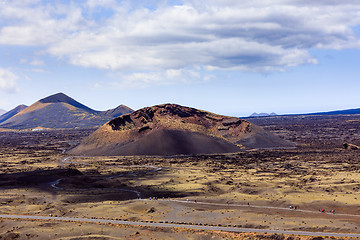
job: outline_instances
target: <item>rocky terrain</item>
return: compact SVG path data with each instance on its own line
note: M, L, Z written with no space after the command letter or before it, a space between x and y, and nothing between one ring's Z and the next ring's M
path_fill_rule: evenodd
M282 139L245 120L234 117L224 116L196 109L173 104L163 104L138 110L130 114L124 115L113 119L101 127L78 146L68 153L78 155L179 155L237 152L245 148L262 148L285 147L294 146L291 142Z
M0 218L0 238L5 239L111 239L117 238L128 239L267 239L344 239L344 237L304 236L269 233L273 229L317 232L360 233L360 210L358 202L360 195L359 151L354 145L359 146L358 125L360 119L356 116L336 117L322 117L298 119L284 118L278 123L273 119L266 124L262 123L263 127L288 139L296 140L298 147L291 149L273 149L251 150L233 153L180 156L100 156L96 157L72 156L62 153L95 132L95 128L34 131L0 131L0 154L1 158L0 179L0 210L2 214L16 214L30 216L87 218L93 220L118 219L143 223L172 223L181 225L243 227L268 231L268 233L231 233L226 231L190 230L179 227L169 228L74 222L64 222L53 220L28 220ZM288 206L297 206L296 210Z
M278 116L255 118L245 118L249 121L264 128L264 129L284 138L297 143L300 145L316 148L326 148L331 149L337 147L341 147L344 143L360 145L360 133L359 129L360 121L360 114L349 114L344 115L300 115Z

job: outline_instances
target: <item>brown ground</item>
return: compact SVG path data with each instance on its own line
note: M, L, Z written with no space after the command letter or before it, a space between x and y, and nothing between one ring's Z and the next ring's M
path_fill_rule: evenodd
M344 149L343 142L359 145L359 131L352 131L357 127L358 115L344 122L332 120L331 124L342 129L330 128L328 119L318 119L306 122L308 129L296 126L299 122L284 124L281 130L279 125L269 125L274 131L281 132L283 137L299 142L298 148L294 149L245 151L234 154L203 155L182 157L81 157L72 159L64 163L62 151L76 144L94 130L26 132L0 132L0 141L1 172L0 179L0 214L20 214L112 218L145 221L191 223L207 225L238 226L271 229L360 233L360 217L348 216L339 214L353 214L360 215L360 173L358 163L360 159L359 151L354 149ZM89 224L1 220L0 225L0 236L4 238L20 236L20 239L230 239L296 239L298 237L268 234L238 234L176 229L145 228ZM288 207L295 204L299 209L315 211L312 213L304 213L297 211L242 207L233 204L247 204L261 206ZM140 191L143 198L158 197L157 201L138 201L136 193L130 191ZM317 212L319 208L336 211L335 215ZM154 171L143 165L153 165L163 168L159 171ZM49 184L57 179L62 179L54 190ZM190 200L184 203L166 200L169 196L171 199ZM195 202L221 203L226 205L205 205Z
M131 141L127 144L121 143L116 143L100 147L95 147L91 146L91 148L84 151L82 151L82 146L78 146L76 150L71 151L72 154L80 153L79 155L85 154L88 155L115 155L130 156L135 154L138 155L164 155L168 156L175 155L187 155L203 153L218 153L237 152L241 150L239 147L223 139L204 135L204 134L194 132L166 129L156 129L145 135L136 141Z
M57 222L21 222L10 220L0 220L1 231L3 232L0 239L41 239L48 240L52 239L73 240L115 240L123 239L130 240L153 239L180 240L188 239L195 240L216 240L233 239L256 240L312 240L335 239L335 238L309 237L277 234L235 233L227 233L215 231L188 230L179 228L175 229L139 227L132 227L117 225L108 225L104 224L100 225L88 224L80 224Z

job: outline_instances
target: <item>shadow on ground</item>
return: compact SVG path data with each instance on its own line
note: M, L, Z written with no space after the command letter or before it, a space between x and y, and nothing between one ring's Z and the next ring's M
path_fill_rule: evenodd
M65 169L41 170L0 175L0 189L35 189L57 195L61 195L65 202L72 203L100 202L107 201L124 201L133 199L154 197L163 198L185 197L191 195L193 196L199 193L173 191L159 190L152 186L140 186L135 188L130 186L129 181L132 177L125 175L115 179L108 175L102 175L98 174L90 175L85 174L74 168L67 168ZM152 174L145 176L143 172L135 177L154 177Z

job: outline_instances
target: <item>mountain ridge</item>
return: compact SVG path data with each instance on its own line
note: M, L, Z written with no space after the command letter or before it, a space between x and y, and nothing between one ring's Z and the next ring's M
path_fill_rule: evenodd
M102 111L97 111L90 108L63 93L57 93L44 98L43 98L27 107L11 114L12 116L7 118L0 122L0 128L29 129L38 127L47 128L71 128L94 127L101 125L112 118L122 115L122 114L132 112L133 110L125 105L121 105L113 109Z
M19 105L13 109L12 109L9 111L0 116L0 125L3 121L4 122L14 116L20 112L24 109L28 107L29 106L27 106L23 104Z
M356 108L354 109L350 109L338 110L322 112L318 112L305 114L303 115L344 115L351 114L349 115L354 114L360 114L360 108Z
M265 113L263 112L259 113L255 112L248 117L261 117L272 116L276 116L277 114L273 112L271 113Z
M276 114L272 115L272 113L267 115L261 115L261 116L255 112L249 116L245 117L243 117L241 118L248 119L246 118L267 117L277 117L296 116L310 116L329 115L347 115L360 114L360 108L356 108L352 109L349 109L339 110L320 112L306 113L302 113L284 114Z

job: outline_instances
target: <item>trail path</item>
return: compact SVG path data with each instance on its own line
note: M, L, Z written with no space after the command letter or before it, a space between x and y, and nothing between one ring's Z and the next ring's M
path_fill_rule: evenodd
M249 204L251 205L244 204L224 203L215 203L196 201L196 202L192 200L192 201L173 199L169 200L175 202L190 204L203 205L215 206L230 207L252 208L265 209L282 210L298 212L321 214L335 215L338 216L359 217L360 217L360 215L352 214L338 213L334 214L329 212L323 212L311 210L299 209L294 210L289 208L281 207L265 206L255 205ZM147 201L149 200L145 199L143 199Z
M136 226L161 227L172 228L182 228L200 230L210 230L232 232L246 232L265 233L288 234L300 235L307 236L316 236L339 237L360 237L360 234L352 233L338 233L316 232L298 231L278 230L262 229L246 228L232 227L210 226L203 226L188 224L167 223L153 222L140 222L120 220L111 220L101 219L85 218L63 217L36 216L34 215L0 215L0 218L9 219L23 220L56 221L74 222L93 223L112 224L116 224Z

